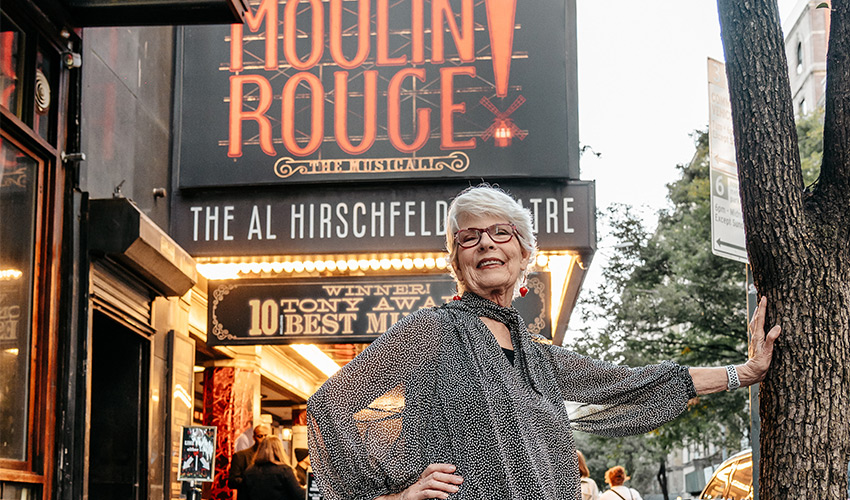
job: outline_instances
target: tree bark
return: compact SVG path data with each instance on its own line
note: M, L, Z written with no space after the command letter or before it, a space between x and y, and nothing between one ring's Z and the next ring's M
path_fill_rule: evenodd
M717 0L731 100L740 187L748 253L759 295L768 296L766 329L780 323L783 332L776 346L772 366L760 389L761 437L760 498L764 500L791 498L847 499L847 462L850 455L850 255L850 14L846 0L832 0L824 136L824 160L816 187L807 191L803 185L783 37L775 0Z

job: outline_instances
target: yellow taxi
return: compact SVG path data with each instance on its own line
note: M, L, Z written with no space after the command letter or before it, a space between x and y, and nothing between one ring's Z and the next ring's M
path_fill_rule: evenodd
M721 464L715 472L698 498L702 500L753 500L752 475L753 471L752 450L748 449L734 455Z

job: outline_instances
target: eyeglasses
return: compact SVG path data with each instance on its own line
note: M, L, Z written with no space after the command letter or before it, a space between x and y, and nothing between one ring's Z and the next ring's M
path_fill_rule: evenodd
M503 223L494 224L486 228L474 228L472 227L459 230L454 235L455 241L461 248L470 248L476 246L480 242L482 233L486 232L492 241L498 243L506 243L510 241L515 234L519 236L519 233L513 224Z

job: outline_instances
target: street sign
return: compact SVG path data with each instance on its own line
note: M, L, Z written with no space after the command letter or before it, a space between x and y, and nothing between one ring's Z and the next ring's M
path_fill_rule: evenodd
M712 254L745 263L748 262L738 179L731 110L724 64L709 57L708 63L709 115L709 148L711 195L711 234Z

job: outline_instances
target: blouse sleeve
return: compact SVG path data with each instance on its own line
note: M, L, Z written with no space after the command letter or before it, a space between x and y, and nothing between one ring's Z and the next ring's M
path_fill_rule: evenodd
M331 378L309 399L307 409L308 440L312 467L325 499L370 500L378 496L399 491L417 479L408 476L411 470L423 470L427 465L413 444L421 441L421 434L428 431L420 424L427 418L419 413L417 402L428 398L429 386L432 391L435 360L442 343L442 323L432 310L420 310L398 322Z
M645 433L658 427L676 417L686 409L688 401L697 395L687 367L668 361L655 365L632 368L589 358L557 346L540 345L548 350L558 384L570 410L571 426L576 430L608 436L621 436Z

